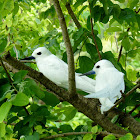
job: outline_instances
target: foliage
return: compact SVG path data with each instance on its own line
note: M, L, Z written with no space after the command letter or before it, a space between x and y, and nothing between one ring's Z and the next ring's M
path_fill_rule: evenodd
M97 51L95 47L95 43L91 34L91 25L90 18L93 18L94 32L98 47L102 57L111 61L117 69L125 73L126 92L130 90L136 83L137 78L139 77L140 63L140 48L138 40L140 21L138 10L138 0L87 0L61 0L60 3L63 13L64 13L67 26L74 53L76 66L76 71L82 73L92 69L93 66L99 59ZM13 138L23 140L28 140L33 139L37 140L44 137L61 133L72 132L92 132L93 134L80 135L76 136L68 136L64 138L58 138L65 140L89 140L93 138L96 139L96 133L102 131L101 126L96 126L92 127L92 121L82 114L78 112L73 106L66 102L60 102L55 95L46 91L44 87L33 80L26 77L27 71L21 71L14 73L10 71L10 76L13 81L13 87L11 84L3 67L0 65L0 139L4 140ZM41 0L0 0L0 55L3 56L6 52L10 51L11 55L19 59L30 56L34 49L38 47L45 46L54 54L66 62L66 51L58 19L53 5L51 1ZM123 110L125 107L127 112L128 112L136 105L140 103L140 97L138 92L134 92L133 94L126 98L125 102L124 102L119 105L119 109ZM78 29L72 20L65 6L68 1L71 5L72 9L81 25L82 26ZM132 135L130 133L119 139L132 139ZM121 45L123 48L119 63L117 60ZM115 139L114 135L109 135L103 138L106 139ZM34 69L38 70L35 64L26 64ZM140 106L132 114L134 117L140 110Z

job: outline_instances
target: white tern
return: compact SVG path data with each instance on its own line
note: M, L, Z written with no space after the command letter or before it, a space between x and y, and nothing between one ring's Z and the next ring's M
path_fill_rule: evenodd
M99 61L94 65L93 70L92 70L88 72L83 74L84 75L89 75L95 73L96 75L95 93L92 93L83 97L88 98L98 98L101 104L101 112L103 115L103 112L107 111L113 106L114 106L115 101L121 97L121 92L124 92L125 88L124 78L124 74L116 69L112 63L109 61L104 59Z
M68 67L67 63L66 63L54 55L47 49L44 47L40 47L36 49L35 49L31 56L21 60L28 60L35 59L37 66L40 72L44 74L43 75L56 84L61 87L68 89ZM82 76L82 78L79 73L75 73L76 88L79 90L81 90L89 93L94 92L95 92L95 80L92 79L86 76Z

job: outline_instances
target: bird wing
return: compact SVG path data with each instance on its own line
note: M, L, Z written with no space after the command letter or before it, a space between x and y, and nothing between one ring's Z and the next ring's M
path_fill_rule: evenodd
M79 77L82 77L80 78L88 82L94 86L95 86L95 82L96 84L95 80L86 76L81 76L81 73L77 73L75 74Z
M41 59L39 64L38 62L38 67L40 71L41 72L49 79L58 85L65 88L68 88L68 67L66 63L54 55L52 53L52 55L45 57L42 61Z
M96 92L94 93L92 93L83 97L88 98L110 98L110 100L113 100L114 97L118 97L119 99L121 97L121 93L120 91L121 89L123 93L124 91L124 82L123 75L125 75L117 70L115 70L110 72L108 70L108 74L105 74L104 72L103 79L105 81L103 81L105 84L103 88L102 89L100 88L100 90L99 91L97 87L96 90ZM100 87L102 86L102 80L100 81L99 79L99 83L97 80L96 86L100 85L98 86ZM106 84L105 82L106 80Z
M88 93L90 93L93 92L91 93L95 92L95 80L92 79L86 76L80 76L79 72L78 74L77 72L75 75L76 84L76 88L80 90L84 91Z

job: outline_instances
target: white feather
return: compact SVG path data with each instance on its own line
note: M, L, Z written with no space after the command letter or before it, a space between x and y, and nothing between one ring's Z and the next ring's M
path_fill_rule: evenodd
M124 92L125 87L124 80L124 75L123 73L118 71L113 65L110 61L106 60L102 60L98 62L97 62L94 67L93 69L96 73L96 78L95 93L90 93L90 94L83 97L87 98L98 98L100 100L101 106L101 113L104 113L102 112L107 111L114 105L115 101L121 97L121 93L120 91ZM97 66L100 66L98 69Z
M59 86L63 87L64 88L68 89L68 65L63 61L54 55L48 50L44 47L39 47L41 48L37 48L33 53L32 56L34 56L39 70L45 76L53 82ZM75 73L76 87L78 89L89 93L91 92L95 92L95 80L89 78L85 76L78 76L81 74ZM38 51L39 52L43 53L41 55L37 55Z

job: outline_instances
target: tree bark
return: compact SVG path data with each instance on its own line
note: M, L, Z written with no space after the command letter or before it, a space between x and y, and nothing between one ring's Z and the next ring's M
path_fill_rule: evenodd
M123 135L127 133L128 132L115 124L112 123L107 116L102 115L98 109L97 106L99 103L100 102L96 99L87 99L82 96L83 95L76 94L79 95L74 97L76 98L71 98L67 91L64 89L60 87L59 87L48 79L42 74L23 64L14 58L9 54L7 54L6 56L5 54L4 61L5 61L10 65L19 70L28 70L28 75L39 82L43 85L48 89L60 97L63 98L64 101L67 101L73 105L76 109L84 114L94 121L96 123L103 127L103 128L109 132ZM109 113L112 114L117 115L117 114L121 115L120 120L122 124L126 127L129 127L132 132L137 135L140 134L140 123L139 123L133 118L128 114L126 116L124 113L120 112L118 112L114 109Z
M58 0L52 0L57 14L58 16L59 21L62 31L62 33L63 37L67 52L68 63L69 81L69 92L71 95L72 96L76 96L75 92L76 93L75 77L75 73L74 58L72 48L68 33L66 24L65 19L63 14Z

